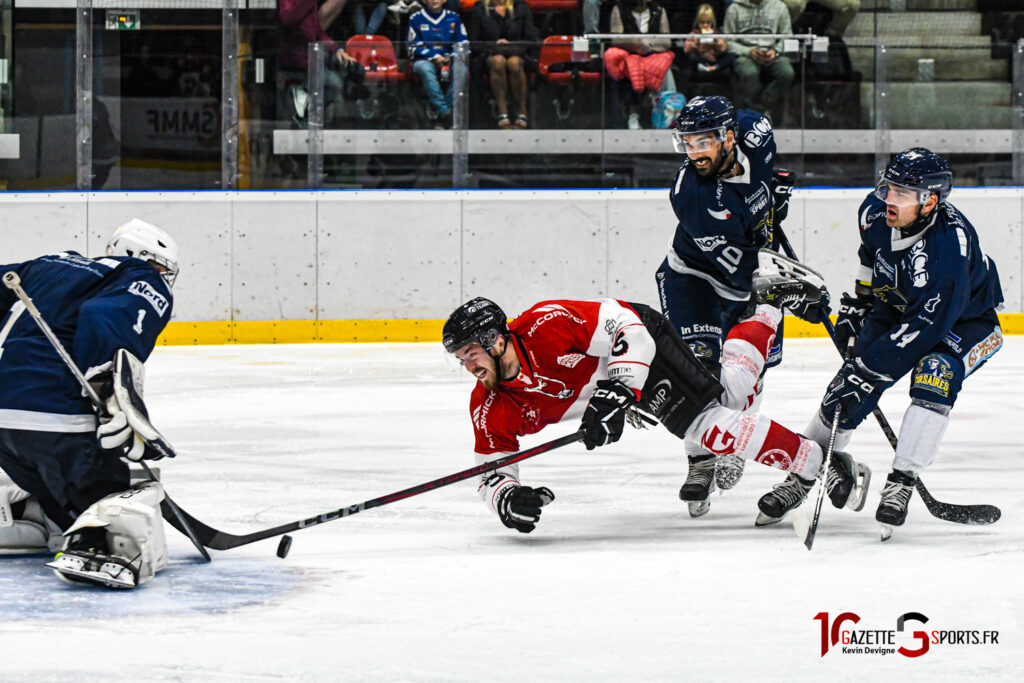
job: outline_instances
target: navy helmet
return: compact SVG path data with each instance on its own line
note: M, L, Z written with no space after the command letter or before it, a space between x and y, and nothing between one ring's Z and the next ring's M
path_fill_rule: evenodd
M930 194L936 194L940 203L946 200L953 186L953 176L951 168L946 160L937 154L923 147L915 147L897 154L889 163L879 178L877 194L883 201L888 195L887 185L891 184L900 187L911 189L917 191L917 203L922 204L926 203Z
M689 100L673 123L673 140L676 151L684 154L683 136L713 131L718 133L719 141L724 140L727 130L735 130L737 123L736 111L732 103L725 97L716 95L707 97L697 97Z
M508 338L509 332L507 317L500 307L491 300L481 297L477 297L459 306L448 318L443 327L442 342L446 351L451 354L470 343L478 343L489 352L501 335Z

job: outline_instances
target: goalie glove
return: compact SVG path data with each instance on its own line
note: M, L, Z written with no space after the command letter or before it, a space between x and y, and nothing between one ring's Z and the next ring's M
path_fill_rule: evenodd
M133 461L138 461L142 459L151 459L145 457L146 448L144 442L132 428L128 422L126 414L122 411L118 410L113 416L105 421L102 420L97 430L97 436L101 448L106 451L116 451L119 457L125 457Z
M596 389L583 415L581 427L584 432L583 442L588 450L615 442L622 436L627 410L638 401L636 392L618 380L602 380L597 382Z
M505 526L516 530L522 533L529 533L533 531L541 515L541 508L551 503L555 497L552 491L546 487L535 488L515 485L506 487L501 493L496 507L500 519Z

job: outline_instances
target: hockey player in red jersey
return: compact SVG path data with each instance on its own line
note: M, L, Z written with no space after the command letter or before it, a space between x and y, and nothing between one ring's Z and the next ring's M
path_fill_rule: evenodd
M457 308L444 324L443 346L478 380L469 403L478 463L519 449L519 438L561 421L582 418L583 441L589 450L620 439L628 411L635 409L654 417L687 444L698 444L718 455L735 455L796 474L811 482L817 477L823 461L821 447L757 413L743 413L774 340L782 312L771 306L759 305L752 316L733 327L725 342L722 365L716 373L700 362L665 317L650 307L609 299L583 301L555 300L538 303L509 323L504 312L490 300L478 297ZM527 534L534 529L544 506L555 500L551 489L521 485L517 464L483 475L477 491L506 526ZM837 507L859 507L866 491L855 489L857 465L848 454L835 453L828 474L830 500Z

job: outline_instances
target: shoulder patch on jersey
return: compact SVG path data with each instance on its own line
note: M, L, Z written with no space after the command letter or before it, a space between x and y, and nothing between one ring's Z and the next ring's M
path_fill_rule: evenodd
M129 287L128 291L133 294L144 298L157 312L162 317L169 305L168 300L153 288L149 283L139 280L132 283Z

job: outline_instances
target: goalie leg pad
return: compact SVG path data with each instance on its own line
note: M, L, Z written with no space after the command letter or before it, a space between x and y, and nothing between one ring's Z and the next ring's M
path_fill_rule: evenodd
M165 497L162 485L158 482L146 482L120 493L110 495L100 500L83 512L65 534L69 536L79 530L89 527L105 527L109 555L123 560L136 568L139 585L147 582L159 571L167 566L168 558L160 504Z

